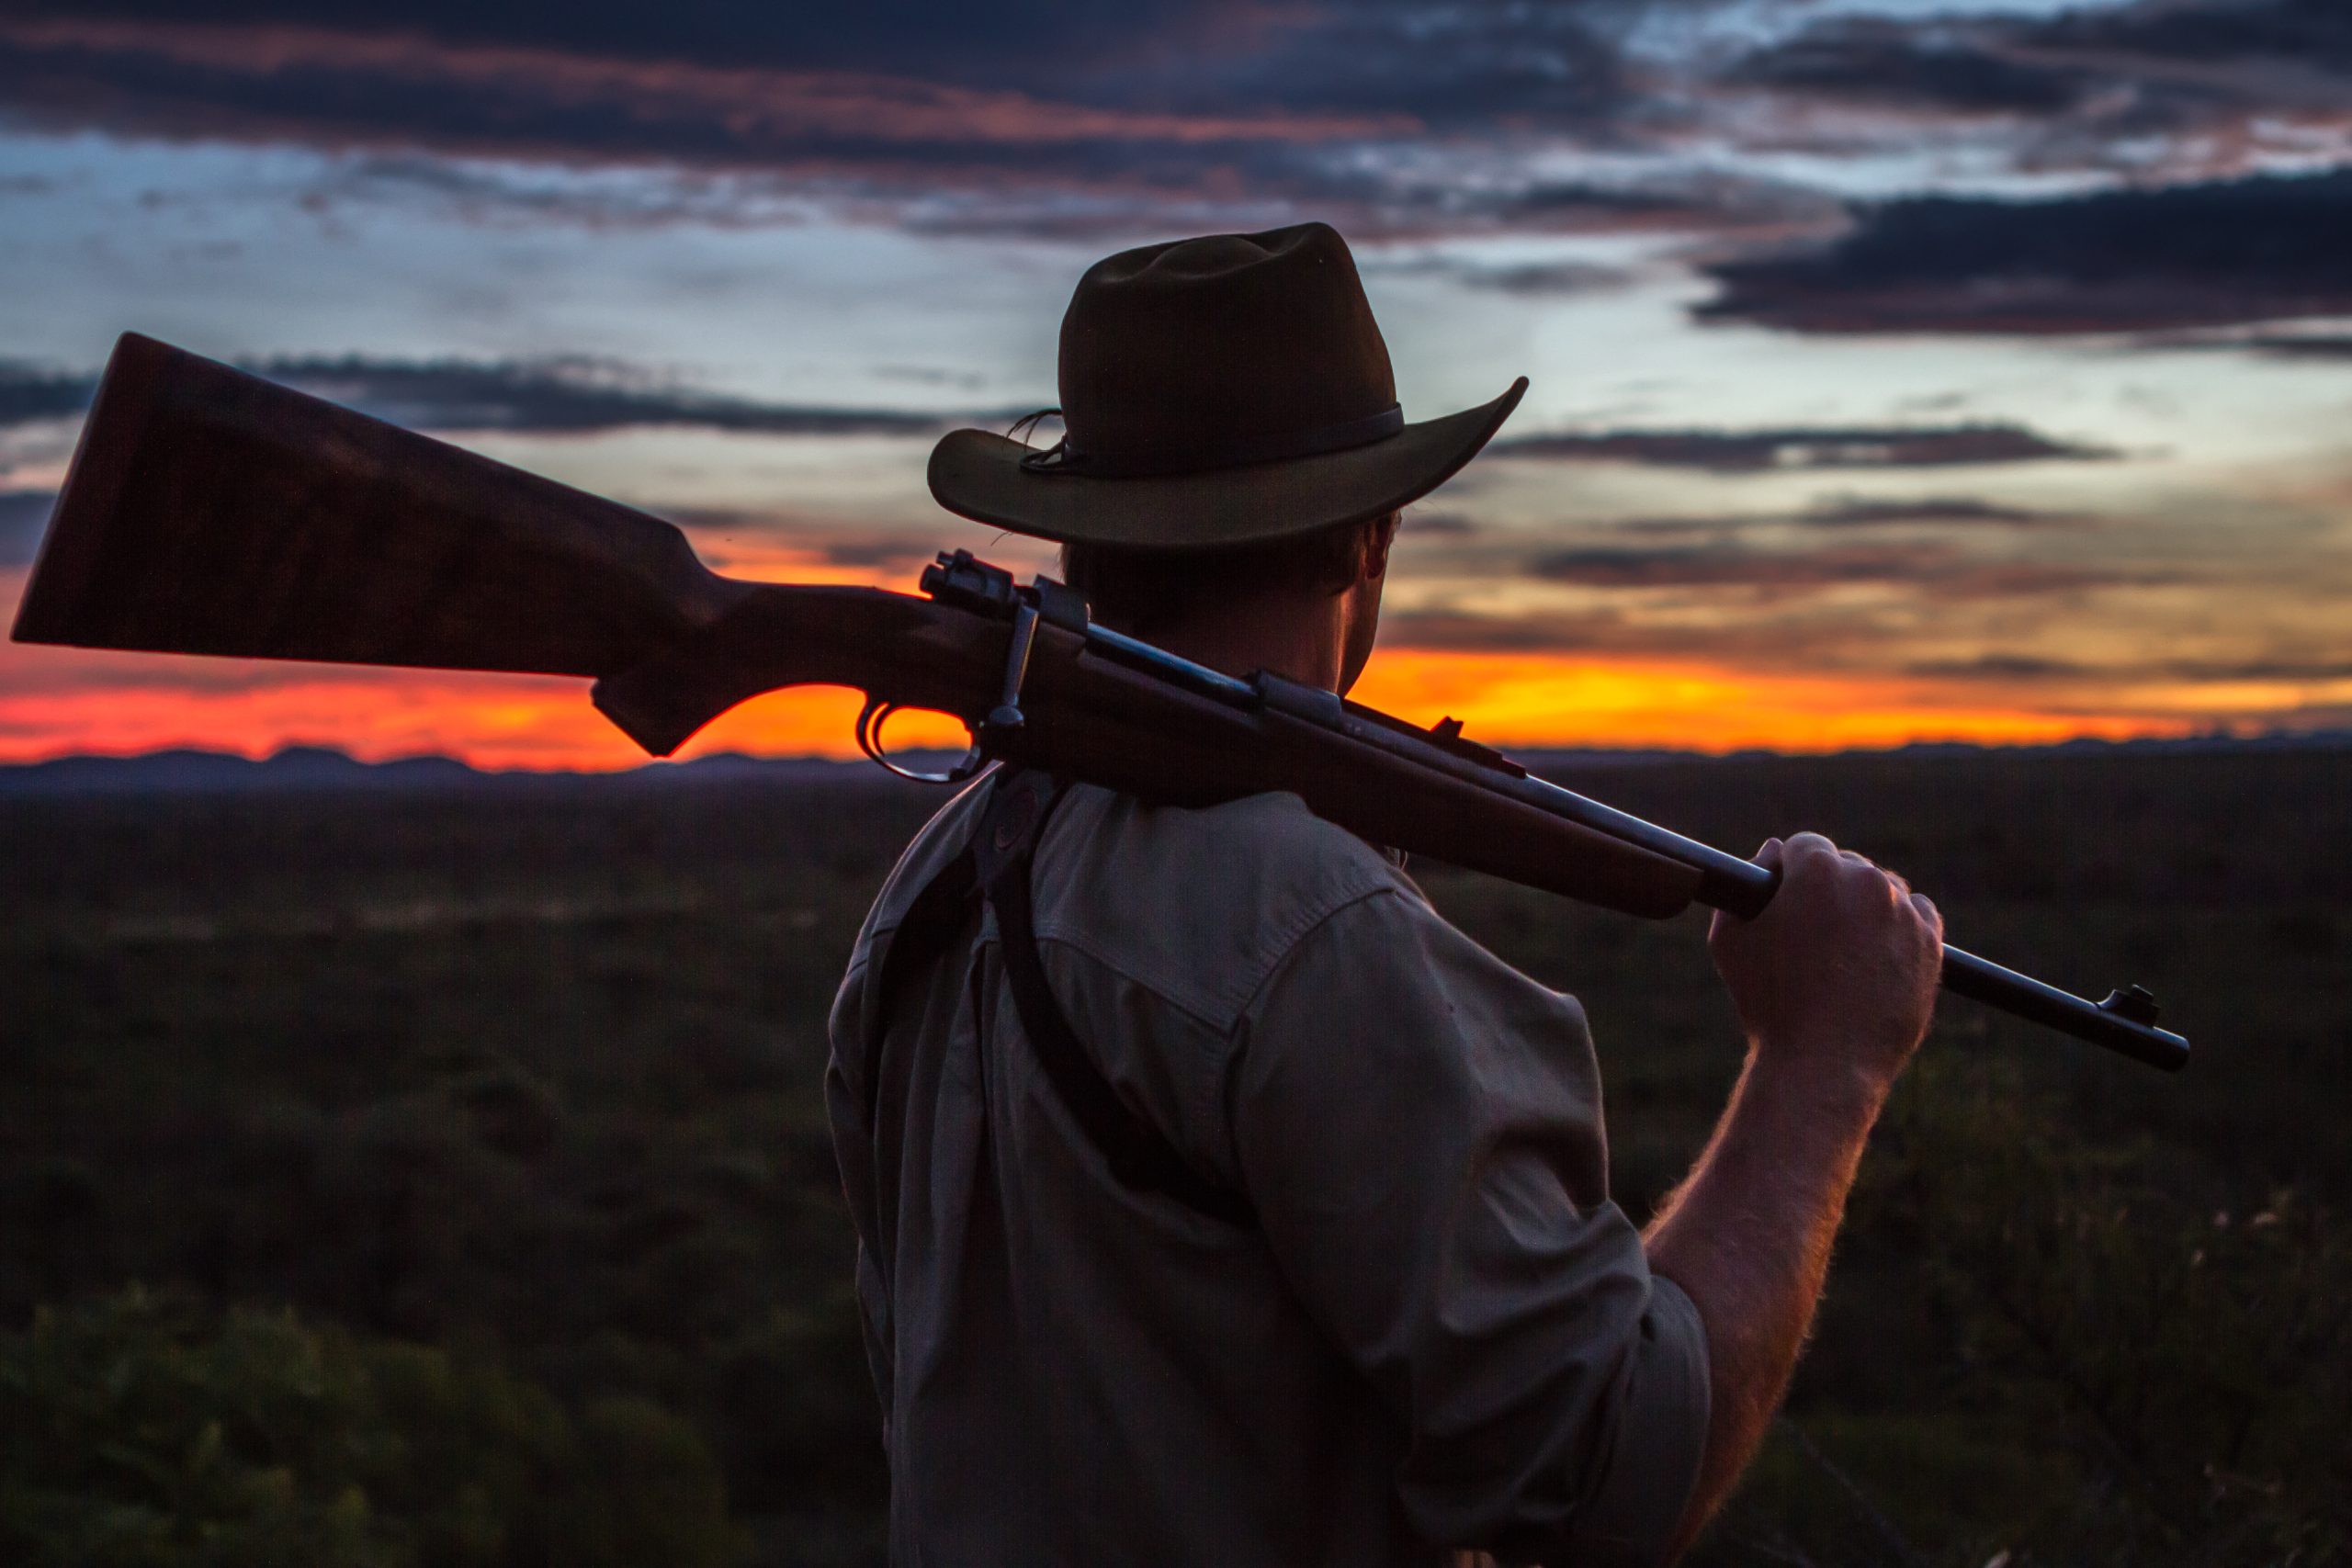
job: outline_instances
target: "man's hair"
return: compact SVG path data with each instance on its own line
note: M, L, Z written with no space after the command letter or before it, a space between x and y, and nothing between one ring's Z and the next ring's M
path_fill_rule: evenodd
M1170 552L1080 542L1064 543L1059 553L1062 579L1089 601L1094 619L1134 636L1146 637L1192 618L1218 595L1251 588L1289 587L1331 597L1344 592L1360 578L1376 547L1392 539L1401 514L1393 512L1369 520L1329 527L1268 543L1203 551Z

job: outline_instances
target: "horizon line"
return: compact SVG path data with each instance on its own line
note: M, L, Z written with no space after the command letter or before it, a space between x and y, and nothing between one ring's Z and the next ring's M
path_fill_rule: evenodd
M169 761L266 767L309 761L359 770L430 767L440 773L454 770L482 778L619 778L638 773L703 767L822 767L829 770L871 769L885 778L890 775L865 758L814 751L763 753L722 750L685 758L650 758L612 768L568 766L485 766L447 752L419 752L368 759L331 744L295 741L260 754L203 746L162 747L135 752L71 751L42 758L0 761L0 777L79 764L113 764L127 768ZM1559 758L1707 762L1748 760L1827 760L1923 754L2211 750L2352 747L2352 728L2244 729L2218 727L2183 734L2111 738L2089 734L2053 740L1996 741L1928 739L1826 750L1752 747L1720 751L1658 746L1556 745L1522 747L1505 754L1516 760ZM921 764L956 757L954 748L914 747L893 756Z

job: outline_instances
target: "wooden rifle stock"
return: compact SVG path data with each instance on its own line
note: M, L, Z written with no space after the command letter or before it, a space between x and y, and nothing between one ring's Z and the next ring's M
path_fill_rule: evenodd
M1772 895L1773 874L1538 780L1494 752L1267 675L1242 682L1087 625L1082 605L1057 584L1024 588L961 553L926 575L927 598L869 589L743 582L711 574L671 524L129 333L111 358L19 611L16 639L80 647L594 677L596 705L651 754L665 755L734 704L786 684L840 684L866 692L870 705L933 708L972 728L977 750L1170 804L1201 805L1278 788L1367 839L1632 914L1660 919L1698 901L1752 916ZM2162 1067L2186 1061L2187 1041L2154 1027L2153 1004L2135 990L2096 1005L1948 947L1946 986Z

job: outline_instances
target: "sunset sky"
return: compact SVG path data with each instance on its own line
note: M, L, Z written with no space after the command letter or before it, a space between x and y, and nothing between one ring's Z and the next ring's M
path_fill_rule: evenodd
M2340 0L1125 0L1117 6L896 0L837 6L341 0L24 0L0 10L0 596L12 615L97 372L118 332L145 332L673 519L719 570L903 587L944 547L1034 570L1046 550L940 513L922 479L938 433L1052 404L1055 331L1077 275L1108 251L1181 235L1328 220L1353 244L1414 420L1487 400L1523 373L1532 391L1488 455L1408 513L1366 700L1424 722L1452 712L1493 743L1794 749L2352 726L2352 6ZM572 682L86 653L0 647L0 761L187 745L259 754L299 741L375 758L441 751L490 766L612 767L638 760ZM715 725L694 750L847 752L852 703L836 692L765 697Z

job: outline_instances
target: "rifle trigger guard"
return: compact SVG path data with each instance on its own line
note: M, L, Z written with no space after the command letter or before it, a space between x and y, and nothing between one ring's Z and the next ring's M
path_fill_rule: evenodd
M987 764L995 747L1026 725L1020 702L1040 615L1036 604L1024 599L1016 605L1000 700L978 725L972 727L972 740L965 757L946 773L925 773L909 769L890 761L881 749L881 728L901 705L870 694L856 722L854 736L862 752L891 774L915 782L937 784L957 784L974 776Z
M908 769L891 761L881 750L881 733L884 723L902 706L870 694L855 724L854 736L862 752L888 773L913 782L933 784L957 784L978 773L986 761L977 738L963 759L944 773L929 773Z

